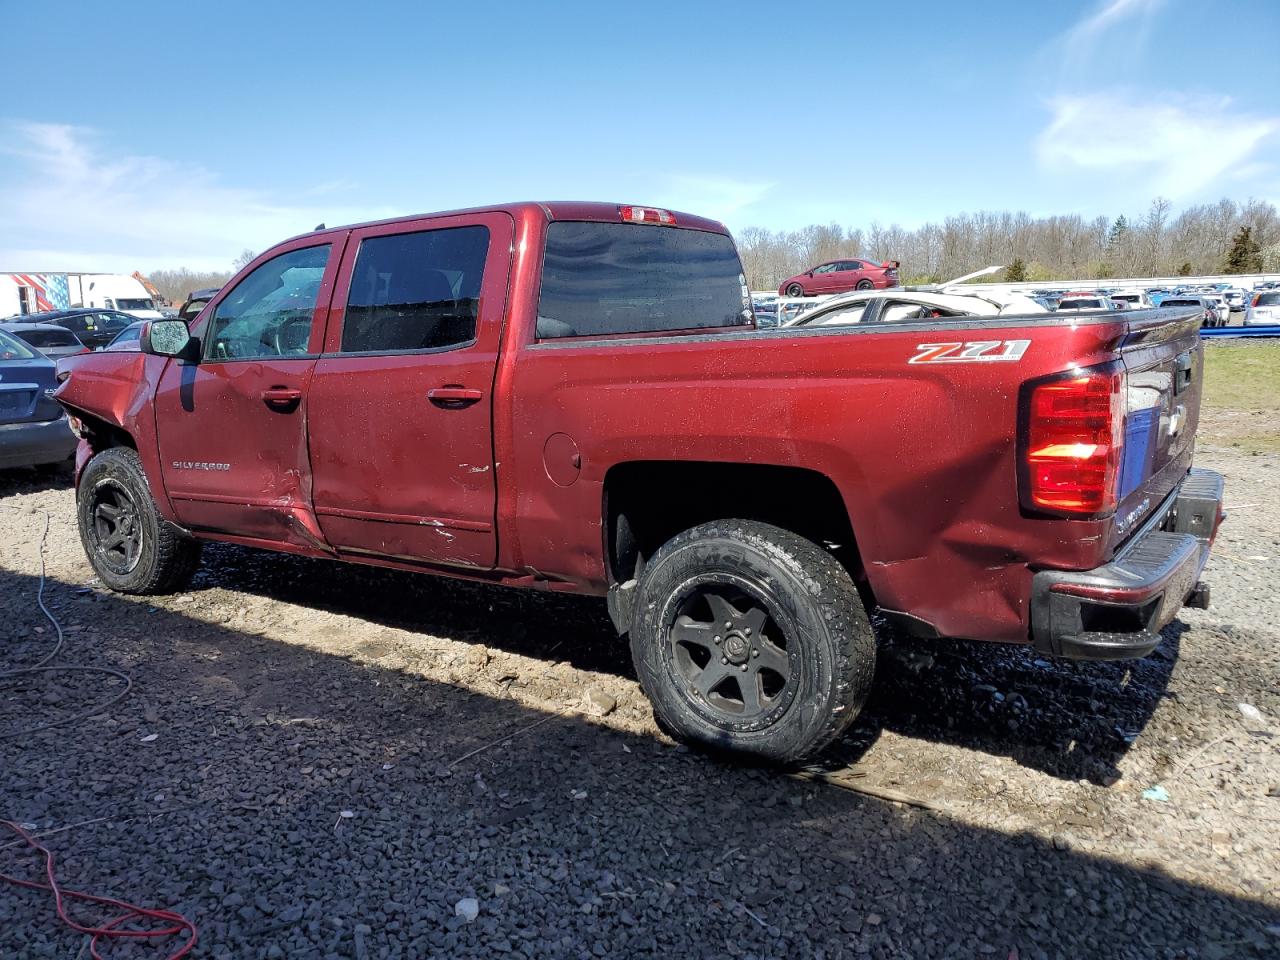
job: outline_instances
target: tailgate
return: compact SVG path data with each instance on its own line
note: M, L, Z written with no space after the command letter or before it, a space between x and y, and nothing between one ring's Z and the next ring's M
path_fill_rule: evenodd
M1118 500L1111 544L1118 545L1134 533L1183 478L1191 465L1202 392L1203 355L1199 312L1179 308L1135 314L1119 351L1127 377L1123 452L1120 466Z

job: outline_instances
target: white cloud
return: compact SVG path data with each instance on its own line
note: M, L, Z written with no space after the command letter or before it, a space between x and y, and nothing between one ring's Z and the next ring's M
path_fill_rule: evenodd
M1069 30L1067 36L1077 42L1088 42L1113 26L1132 17L1139 16L1147 19L1163 4L1163 0L1109 0L1098 7L1094 12L1078 22Z
M768 182L745 181L717 176L677 174L669 177L659 185L656 194L660 203L667 208L689 212L723 221L733 219L735 215L757 203L768 194L775 184Z
M393 211L376 207L317 202L320 198L350 187L342 182L297 187L295 198L278 198L253 187L231 185L197 164L154 156L121 154L105 145L93 131L64 124L12 123L0 135L0 269L128 271L183 266L199 269L229 269L232 259L245 247L258 250L327 221L330 225L393 215Z
M1267 164L1260 150L1275 150L1275 132L1280 129L1280 117L1255 116L1235 110L1229 98L1197 98L1174 95L1143 99L1110 92L1096 92L1059 96L1048 102L1054 117L1036 141L1037 156L1043 168L1053 173L1104 173L1120 179L1129 179L1142 196L1162 194L1176 200L1192 198L1219 189L1221 181Z

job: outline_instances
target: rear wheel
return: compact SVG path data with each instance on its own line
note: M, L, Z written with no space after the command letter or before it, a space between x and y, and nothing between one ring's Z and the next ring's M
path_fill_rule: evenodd
M860 290L868 290L874 288L874 283L870 280L864 278L858 282L855 289Z
M77 511L80 536L88 559L102 582L115 591L131 594L159 594L181 589L189 583L199 563L201 544L159 516L136 450L115 446L95 455L86 465L77 492Z
M791 283L786 289L786 295L790 297L796 298L804 296L804 288L798 283Z
M755 521L729 520L703 524L676 536L658 551L640 578L630 640L637 672L661 727L676 738L706 749L747 755L767 762L792 763L823 749L853 721L867 696L874 671L875 644L868 618L849 574L826 550L788 531Z

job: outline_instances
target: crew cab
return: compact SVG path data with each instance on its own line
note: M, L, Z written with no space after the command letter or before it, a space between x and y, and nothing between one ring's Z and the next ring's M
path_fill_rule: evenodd
M1199 577L1221 517L1222 478L1191 467L1202 383L1200 310L904 318L894 322L758 331L738 253L722 224L679 212L597 203L521 203L318 230L281 243L250 262L192 321L153 321L141 330L140 352L100 352L68 360L58 395L77 430L76 491L81 539L94 570L111 589L144 595L183 587L209 540L516 586L603 596L662 727L685 742L790 763L831 743L859 713L874 676L873 612L913 634L1028 645L1047 655L1092 659L1145 656L1183 604L1208 602Z

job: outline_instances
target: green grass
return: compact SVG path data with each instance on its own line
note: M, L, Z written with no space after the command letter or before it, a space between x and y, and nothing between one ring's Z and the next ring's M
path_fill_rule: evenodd
M1252 452L1280 452L1280 342L1269 340L1242 340L1233 342L1206 342L1205 365L1200 437L1203 442L1240 448Z

